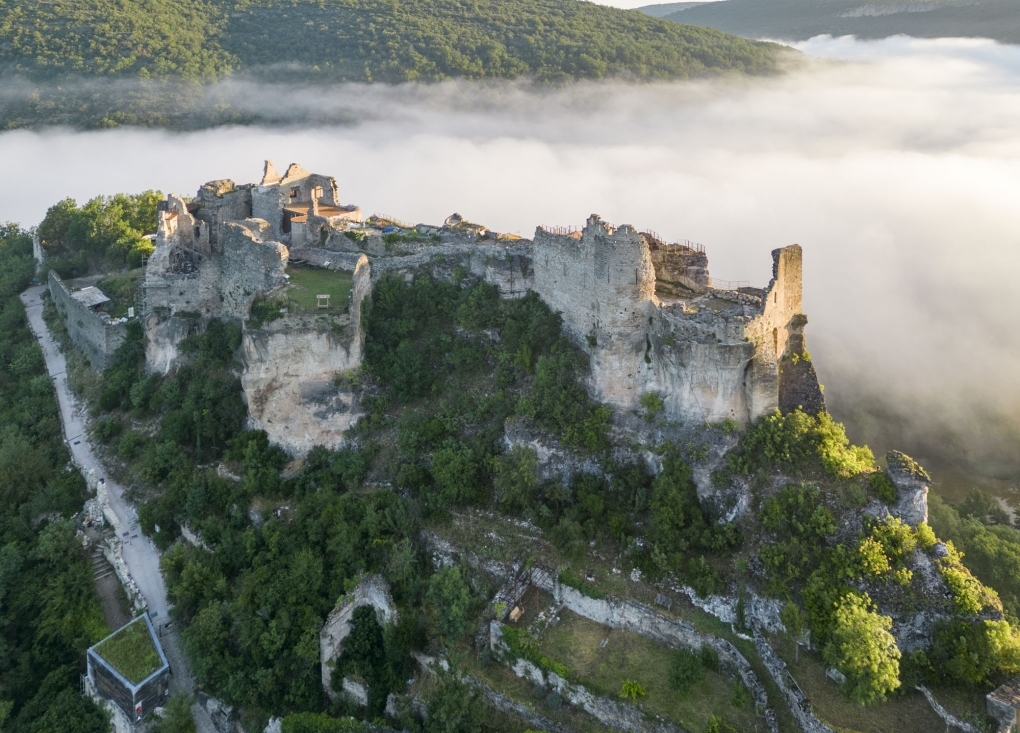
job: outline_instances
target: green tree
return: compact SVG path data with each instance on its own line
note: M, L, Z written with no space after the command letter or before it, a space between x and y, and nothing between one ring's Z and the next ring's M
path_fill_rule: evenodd
M438 629L441 634L453 640L459 639L468 628L468 615L471 603L470 589L463 579L459 567L452 566L443 569L433 575L429 582L426 597L438 618Z
M428 714L423 727L424 733L477 733L483 729L482 720L482 707L471 687L460 681L452 671L437 670L440 682L428 701Z
M494 486L500 509L506 512L517 512L530 507L537 487L537 453L533 447L515 444L509 453L494 460L495 477Z
M890 631L892 624L890 617L878 615L868 597L857 593L850 593L843 597L835 611L835 624L830 642L825 646L824 655L826 662L834 666L847 677L844 690L852 700L863 706L885 700L888 694L899 688L899 668L900 652Z
M192 700L190 696L179 694L172 696L163 709L163 716L153 720L149 728L150 733L196 733L196 725L191 713Z
M787 633L795 645L795 663L799 663L799 654L800 640L806 628L808 619L800 608L792 601L785 604L780 614L780 618L786 629Z

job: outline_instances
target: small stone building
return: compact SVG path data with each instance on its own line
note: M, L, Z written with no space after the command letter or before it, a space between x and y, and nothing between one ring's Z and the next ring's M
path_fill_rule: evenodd
M1009 733L1016 730L1017 712L1020 707L1020 678L1015 678L987 694L986 701L988 714L998 722L998 733Z
M50 271L48 278L49 292L56 308L64 322L72 342L84 351L94 369L103 370L112 362L114 353L126 338L126 319L113 319L105 312L111 302L109 298L93 285L77 288L75 281L64 282L54 271Z
M158 707L164 706L170 694L170 667L148 615L144 613L111 634L87 650L87 676L98 695L116 705L131 721L138 722Z

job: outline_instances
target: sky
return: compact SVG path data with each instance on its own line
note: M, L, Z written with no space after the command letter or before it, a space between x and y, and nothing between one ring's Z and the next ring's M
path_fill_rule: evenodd
M203 181L229 177L239 182L257 181L267 156L281 168L292 161L337 178L342 200L407 221L439 222L455 211L495 229L529 236L537 225L579 225L590 215L706 244L713 277L767 284L773 248L796 242L803 246L808 345L834 415L847 421L852 436L881 450L897 446L928 462L949 462L1016 485L1020 471L1020 331L1015 325L1020 299L1020 48L971 39L857 41L820 37L798 45L812 60L782 77L633 85L589 83L540 91L526 85L449 83L425 87L343 86L327 90L259 89L239 82L224 90L242 104L277 105L280 117L322 110L349 123L314 127L226 128L183 134L149 130L0 132L0 156L15 175L0 181L0 219L33 225L57 199L152 188L191 195Z

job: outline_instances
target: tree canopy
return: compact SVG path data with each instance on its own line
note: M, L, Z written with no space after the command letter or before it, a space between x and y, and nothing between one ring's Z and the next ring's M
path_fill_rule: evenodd
M123 124L194 126L251 121L250 114L236 111L229 99L203 100L205 84L234 74L257 79L317 84L325 82L431 82L454 78L499 79L531 78L543 83L618 77L630 79L681 79L713 73L774 73L786 51L776 44L751 41L710 29L677 24L638 13L575 0L186 0L169 5L155 0L58 0L50 4L26 0L0 2L0 72L9 92L0 119L6 127L57 124L102 127Z

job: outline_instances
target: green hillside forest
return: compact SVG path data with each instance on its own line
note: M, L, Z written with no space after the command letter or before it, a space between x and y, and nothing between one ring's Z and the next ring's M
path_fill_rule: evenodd
M170 4L154 0L0 0L0 73L6 93L0 123L7 128L49 124L104 126L123 124L203 125L218 122L245 122L224 103L205 98L209 83L231 77L290 84L435 81L453 78L482 79L530 78L542 83L604 78L675 79L715 73L776 73L787 50L777 45L750 41L714 30L679 24L638 13L572 0L183 0Z
M949 37L983 37L1006 43L1020 43L1020 14L1016 0L974 0L964 3L947 0L831 0L824 2L813 0L722 0L718 2L692 3L673 3L643 7L644 12L676 22L714 28L752 38L770 38L794 41L805 40L820 34L853 35L863 39L880 39L900 34L926 38Z

